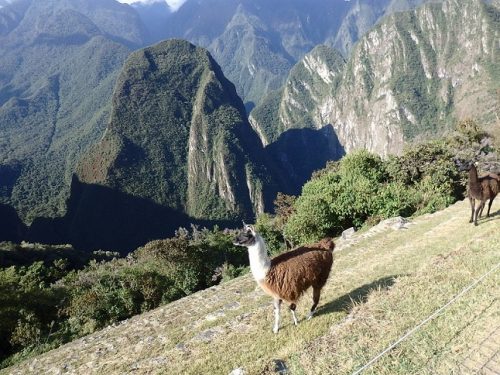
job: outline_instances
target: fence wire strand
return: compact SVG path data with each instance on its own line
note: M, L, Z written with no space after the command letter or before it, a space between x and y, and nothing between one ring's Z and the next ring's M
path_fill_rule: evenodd
M382 357L387 353L393 349L403 341L413 334L417 331L427 323L437 317L438 315L462 296L481 282L487 277L500 267L500 261L499 263L480 277L467 286L463 290L434 312L391 344L385 349L374 357L362 367L351 374L353 375L357 375L361 373L370 367Z

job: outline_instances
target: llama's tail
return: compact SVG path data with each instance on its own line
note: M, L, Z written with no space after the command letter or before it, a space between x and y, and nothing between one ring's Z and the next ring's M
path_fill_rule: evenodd
M327 238L323 238L320 242L319 240L318 246L323 249L326 250L333 252L335 245L334 241L329 237L325 237Z

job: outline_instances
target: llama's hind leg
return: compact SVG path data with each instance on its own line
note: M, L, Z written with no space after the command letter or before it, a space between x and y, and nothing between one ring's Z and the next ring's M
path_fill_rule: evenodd
M310 312L307 319L309 320L310 319L313 317L314 313L319 302L321 292L321 288L314 288L313 286L313 304L311 308Z
M290 304L289 308L291 312L294 324L296 327L298 324L298 323L295 312L296 308L296 304L295 303L291 303L293 304Z
M477 208L476 207L475 214L474 225L476 226L478 225L477 220L478 220L479 212L481 212L483 208L484 210L485 201L481 201L481 202Z
M490 215L490 211L494 198L491 198L489 201L487 214L486 217L489 217Z
M273 332L278 334L279 328L280 312L280 308L282 301L281 299L274 299L274 312L275 320L273 328Z
M478 219L482 218L482 216L485 205L481 205L480 208L481 206L479 213L478 217L480 218Z

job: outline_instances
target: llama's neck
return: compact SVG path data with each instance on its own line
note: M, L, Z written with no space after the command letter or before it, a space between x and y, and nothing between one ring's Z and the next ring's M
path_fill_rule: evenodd
M256 234L255 240L255 244L248 247L249 258L251 271L256 281L264 280L270 268L271 262L270 258L267 254L267 248L263 239L263 238Z
M481 193L481 186L479 181L476 167L473 164L469 171L469 188L472 193L479 194Z

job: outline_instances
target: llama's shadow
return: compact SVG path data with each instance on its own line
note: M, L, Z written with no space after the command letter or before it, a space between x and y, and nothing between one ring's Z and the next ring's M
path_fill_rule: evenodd
M478 225L480 225L483 223L490 222L488 221L498 220L500 217L500 210L495 211L497 212L490 213L489 217L486 217L485 215L481 218L478 219Z
M384 277L367 284L363 285L336 299L329 302L319 308L315 314L317 316L334 312L348 312L352 307L353 302L360 303L366 303L368 295L372 290L386 290L392 286L395 282L395 279L402 275L393 275L391 276Z

